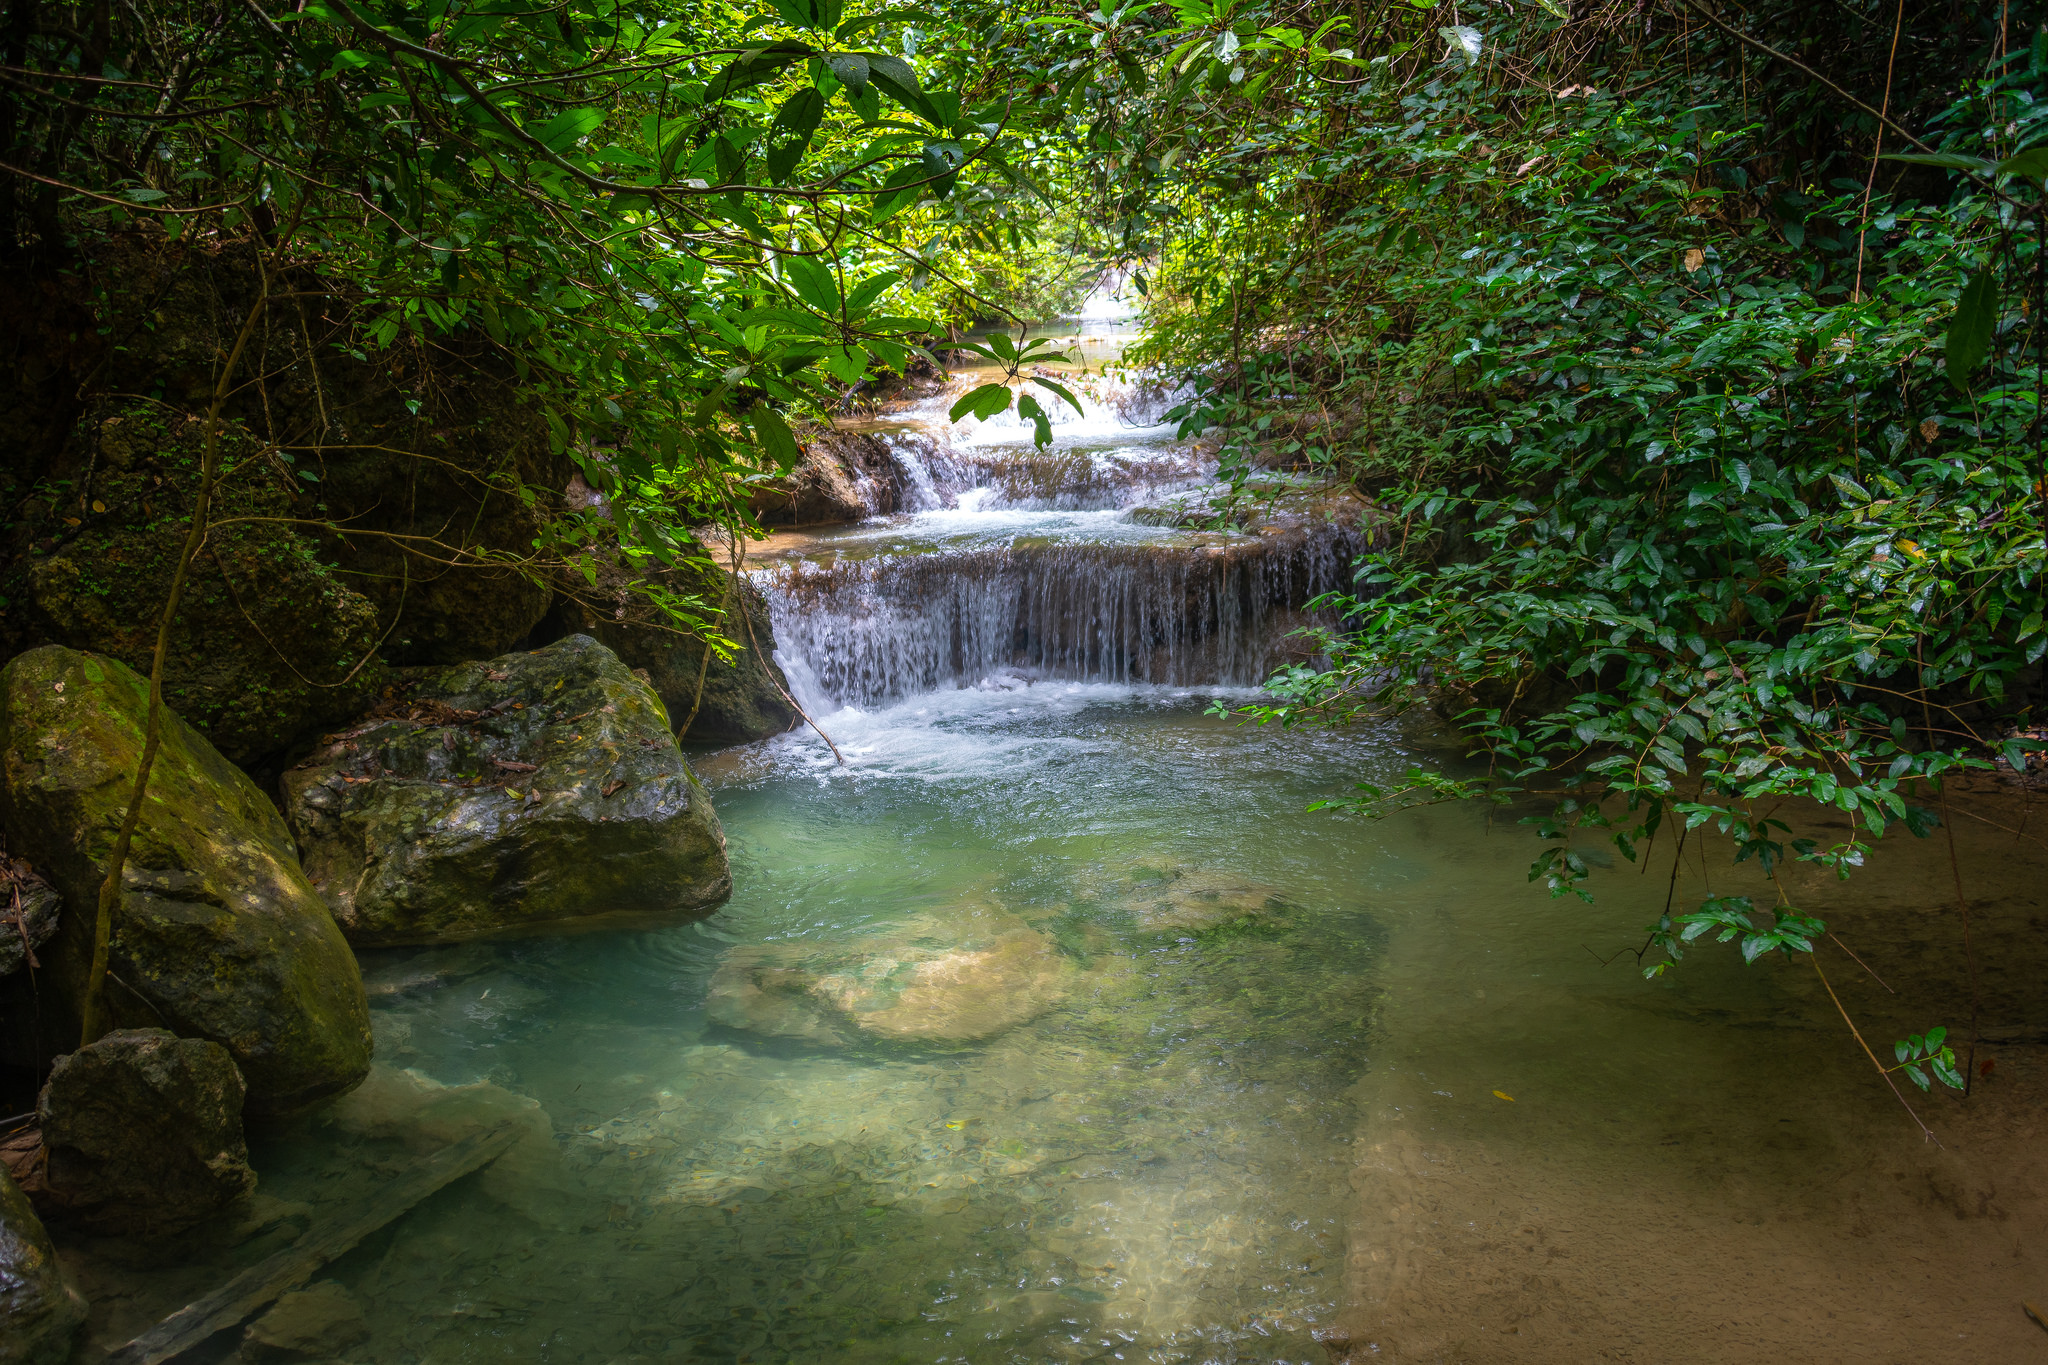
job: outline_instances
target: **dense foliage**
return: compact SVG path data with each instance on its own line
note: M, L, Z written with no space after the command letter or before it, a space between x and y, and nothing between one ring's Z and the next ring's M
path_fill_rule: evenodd
M594 0L535 6L503 0L317 0L301 5L144 3L12 6L0 114L0 234L16 268L48 267L138 223L196 251L256 250L266 274L311 267L350 303L349 344L361 354L459 335L487 337L513 358L555 437L608 500L604 515L563 518L554 561L596 573L582 547L603 537L649 568L701 553L685 528L711 520L742 527L749 485L787 471L799 455L793 420L828 412L871 373L904 371L933 339L974 318L1071 299L1084 282L1072 248L1078 220L1048 218L1046 191L1023 167L1057 163L1043 145L1063 122L1060 93L1013 31L974 26L922 11L845 12L840 0L783 0L756 13L682 0L632 6ZM706 603L670 600L680 618L708 628Z
M801 425L975 320L1069 307L1104 262L1127 266L1149 298L1147 360L1190 382L1185 429L1218 440L1225 475L1248 493L1258 465L1302 466L1357 482L1386 510L1385 535L1321 642L1330 667L1285 673L1257 720L1316 725L1446 701L1480 744L1482 781L1425 771L1333 802L1378 812L1417 800L1550 793L1535 876L1583 894L1578 830L1599 829L1631 857L1661 830L1717 826L1744 860L1814 860L1846 874L1887 830L1933 826L1942 775L1960 765L2026 767L2048 643L2041 581L2048 496L2041 405L2048 34L2004 5L1861 1L1748 13L1702 0L1330 4L1325 0L1191 0L1116 8L936 6L855 12L838 0L777 0L752 12L691 0L307 0L301 3L11 5L0 66L0 246L13 266L45 265L139 224L197 250L249 250L266 274L311 268L349 299L352 345L368 352L462 333L511 355L607 512L563 514L547 552L594 575L589 545L615 542L660 598L659 566L699 552L692 525L746 526L748 490L798 459ZM1649 931L1656 973L1709 933L1758 955L1810 949L1825 927L1795 905L1726 897L1668 914ZM1850 815L1849 837L1819 842L1770 812L1795 795ZM1938 1031L1901 1044L1900 1062L1955 1076ZM992 338L980 348L1020 382L1043 352ZM675 617L715 635L713 603L668 596ZM1006 383L963 396L958 413L1017 402Z
M1176 21L1124 29L1154 93L1117 104L1116 145L1144 182L1118 199L1133 252L1149 255L1153 359L1178 367L1201 391L1181 415L1223 441L1225 471L1243 483L1256 464L1313 465L1355 479L1387 508L1387 546L1367 560L1322 645L1334 667L1285 673L1260 721L1338 723L1445 698L1480 744L1487 775L1472 782L1418 769L1395 790L1367 785L1335 804L1378 811L1445 796L1551 793L1535 875L1580 895L1587 868L1572 831L1597 828L1631 858L1661 829L1715 824L1743 860L1813 859L1847 873L1887 829L1932 827L1941 774L1959 765L2026 765L2043 657L2041 360L2042 176L2048 169L2048 38L1994 7L1923 13L1876 3L1766 16L1682 5L1328 9L1312 5L1179 6ZM1738 940L1745 956L1810 948L1824 926L1783 897L1772 907L1729 896L1669 914L1651 930L1655 974L1703 934ZM1850 815L1848 837L1816 841L1771 813L1795 795Z

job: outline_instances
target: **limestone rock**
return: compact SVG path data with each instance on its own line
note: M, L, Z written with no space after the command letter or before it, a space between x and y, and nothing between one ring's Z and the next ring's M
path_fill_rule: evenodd
M52 1243L28 1200L5 1171L0 1169L0 1365L60 1365L70 1357L74 1336L86 1317L87 1305L67 1286Z
M346 1089L368 1069L370 1042L366 1001L356 962L327 908L300 870L285 823L259 789L175 714L167 714L144 811L132 845L111 945L109 1005L116 1027L163 1025L182 1037L211 1039L228 1049L248 1086L248 1106L255 1113L289 1112ZM64 898L61 925L44 950L43 1001L61 1013L44 1031L47 1036L77 1036L102 869L122 820L143 738L148 683L124 665L104 657L48 645L17 657L0 670L0 815L12 854L30 859Z
M1066 996L1077 969L1051 938L993 906L971 905L910 917L895 927L844 942L743 945L730 950L712 979L706 1008L713 1022L769 1035L843 1044L864 1035L873 1040L957 1045L988 1038L1038 1016Z
M903 501L902 472L889 455L887 444L873 433L829 429L806 433L801 460L789 474L759 487L752 499L754 509L764 526L806 526L854 522L899 510Z
M369 1339L372 1332L358 1305L343 1287L334 1281L322 1281L303 1290L287 1293L245 1330L240 1357L251 1365L258 1365L330 1358Z
M382 677L375 661L344 681L353 663L374 650L389 620L332 565L336 556L289 522L306 511L260 452L265 442L246 424L228 420L221 431L225 472L214 496L216 528L192 566L174 629L164 688L167 702L234 762L247 763L276 751L301 732L340 722L369 704ZM8 568L0 591L14 600L0 634L13 651L27 644L57 643L118 658L146 673L154 647L159 615L186 534L182 518L144 512L190 495L171 492L198 464L207 424L154 402L102 400L93 405L74 440L99 452L92 469L93 506L77 499L82 524L68 528L49 552Z
M785 695L789 684L772 657L775 644L765 599L747 576L742 575L735 600L728 598L729 576L713 564L680 565L656 575L665 587L728 608L719 629L739 647L731 661L713 656L706 667L704 642L644 618L650 614L633 603L625 619L608 619L580 604L562 600L551 615L560 619L563 630L589 634L616 652L628 668L645 669L682 741L693 744L740 744L786 731L799 717Z
M540 650L459 667L428 677L403 701L373 715L283 775L284 805L310 877L352 942L377 945L449 942L572 922L585 926L661 913L699 918L731 894L724 837L707 794L678 750L659 697L606 647L577 634Z
M244 1084L226 1049L211 1041L179 1038L158 1028L115 1032L56 1061L37 1107L46 1158L44 1181L50 1199L70 1218L101 1232L158 1235L179 1232L215 1214L255 1187L256 1177L248 1163L242 1125Z

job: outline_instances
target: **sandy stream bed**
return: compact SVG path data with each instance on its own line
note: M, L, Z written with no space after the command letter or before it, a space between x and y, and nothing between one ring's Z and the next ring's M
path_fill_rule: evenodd
M1414 1039L1412 1067L1390 1048L1355 1090L1360 1122L1345 1308L1326 1342L1334 1359L1352 1362L1984 1362L2048 1361L2048 1332L2023 1313L2025 1299L2048 1308L2048 832L2048 805L1992 788L1958 799L1956 829L1982 983L1980 1073L1969 1098L1903 1089L1936 1138L1928 1141L1874 1073L1808 963L1772 964L1772 991L1731 1007L1725 989L1700 993L1697 1005L1621 986L1516 993L1485 989L1393 992L1384 1022L1393 1040ZM1818 963L1869 1041L1889 1063L1891 1040L1939 1021L1967 1034L1968 976L1945 841L1902 841L1845 885L1810 875L1787 878L1794 899L1817 908L1871 969L1825 947ZM1553 974L1588 973L1596 943L1560 946ZM1443 925L1440 954L1483 953L1466 926ZM1651 858L1655 876L1668 876L1669 853ZM1670 1057L1669 1067L1644 1069L1643 1055ZM1626 956L1605 973L1634 976ZM1608 1060L1622 1036L1629 1061Z

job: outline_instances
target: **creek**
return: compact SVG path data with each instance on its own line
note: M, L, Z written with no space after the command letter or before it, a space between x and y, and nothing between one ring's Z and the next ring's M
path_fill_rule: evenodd
M371 1320L361 1365L486 1362L1326 1362L1325 1340L1369 1345L1354 1309L1363 1297L1394 1316L1448 1303L1417 1331L1534 1332L1555 1303L1560 1245L1607 1261L1652 1359L1659 1324L1684 1318L1661 1288L1686 1252L1733 1228L1752 1252L1771 1209L1832 1220L1824 1174L1869 1162L1845 1126L1895 1121L1807 974L1705 954L1675 978L1646 984L1624 957L1668 895L1665 868L1599 867L1596 907L1556 906L1525 878L1535 846L1507 812L1452 806L1373 824L1304 808L1358 780L1392 780L1421 755L1456 764L1456 740L1426 721L1323 735L1254 728L1214 714L1289 655L1301 601L1342 581L1345 533L1257 534L1141 525L1128 510L1200 481L1200 459L1145 419L1160 401L1104 383L1042 454L1014 424L946 432L941 397L891 428L918 510L840 530L779 534L753 557L793 689L845 758L804 730L698 760L730 839L736 894L715 917L687 926L364 954L381 1070L340 1121L316 1120L257 1144L266 1198L316 1210L405 1159L407 1125L439 1103L541 1115L533 1141L484 1176L452 1186L330 1268ZM1030 979L963 977L1002 1025L940 1034L833 1029L731 984L731 965L855 954L847 979L946 956L962 919L1030 930L1052 954ZM221 1272L197 1265L89 1283L108 1341ZM2041 1025L2031 1002L1994 1021L2017 1037ZM1935 895L1924 876L1883 885L1900 904ZM1931 951L1919 927L1887 945L1923 965ZM1924 994L1900 1019L1924 1027Z

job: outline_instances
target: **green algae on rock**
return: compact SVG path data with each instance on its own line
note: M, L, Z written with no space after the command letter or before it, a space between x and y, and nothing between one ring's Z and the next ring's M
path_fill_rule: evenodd
M731 894L724 836L707 795L677 747L661 699L605 646L577 634L542 649L437 673L282 776L284 803L310 876L352 942L369 945L451 942L543 927L588 926L657 914L702 917Z
M861 1034L878 1041L954 1044L981 1041L1034 1018L1064 999L1078 970L1053 940L1021 919L990 906L976 905L908 918L897 926L845 942L768 944L735 947L726 956L711 983L706 1009L713 1022L769 1035L842 1045Z
M53 1245L28 1200L4 1168L0 1166L0 1365L59 1365L70 1358L75 1335L87 1316L87 1305L66 1285Z
M111 944L109 1006L116 1027L162 1025L180 1036L210 1039L226 1048L248 1084L248 1107L255 1113L291 1112L353 1086L369 1068L370 1042L366 999L354 956L298 864L285 823L254 783L173 712L168 711L144 809L131 850ZM48 645L17 657L0 672L0 810L13 855L27 857L64 897L63 923L44 951L46 1001L63 1011L75 1038L92 950L94 912L104 867L125 810L144 739L147 681L114 659Z

